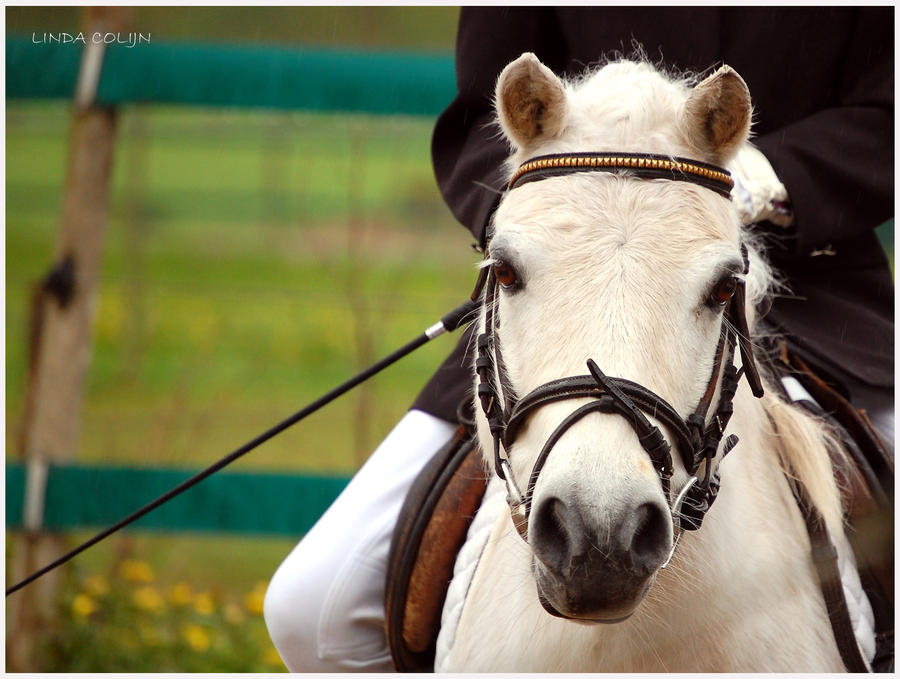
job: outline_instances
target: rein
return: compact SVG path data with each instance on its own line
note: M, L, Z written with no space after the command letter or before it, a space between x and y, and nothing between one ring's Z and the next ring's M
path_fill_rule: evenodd
M690 479L677 495L670 509L677 529L697 530L718 493L719 477L713 463L733 411L732 403L740 378L745 375L754 395L761 398L764 390L753 357L746 320L745 283L739 279L734 296L727 302L711 375L706 389L692 413L684 419L664 398L635 382L605 375L591 358L587 363L589 374L558 379L541 385L517 401L507 388L501 396L496 385L508 384L496 331L498 311L498 280L486 266L487 274L475 290L484 288L485 328L477 340L476 370L479 380L477 392L493 438L495 472L507 485L507 500L516 531L527 541L527 527L535 487L541 471L555 445L572 425L592 412L612 413L624 417L633 428L659 477L665 494L670 497L670 480L674 471L670 445L659 429L647 419L648 415L661 422L673 437ZM665 179L690 182L728 198L733 183L727 170L693 160L648 154L579 153L540 156L523 163L509 182L509 192L522 184L582 172L613 172L645 179ZM547 438L533 467L524 494L512 474L508 453L527 418L543 405L573 398L593 398L567 416ZM729 435L722 446L724 457L737 444L737 436ZM737 370L733 362L735 347L739 346L744 368ZM720 398L708 424L707 418L717 387ZM750 270L747 248L742 244L745 274ZM702 480L696 475L701 464L706 464Z

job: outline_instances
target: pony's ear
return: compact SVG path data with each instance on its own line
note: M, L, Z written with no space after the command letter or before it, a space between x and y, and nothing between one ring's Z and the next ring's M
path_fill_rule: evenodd
M568 108L563 82L532 53L528 52L506 66L499 77L495 91L496 106L500 124L507 138L519 149L525 148L537 138L543 136L551 138L557 137L565 127Z
M745 82L737 72L725 65L694 87L685 105L682 120L682 128L691 144L708 157L711 162L724 165L748 139L750 129L752 110L750 94Z

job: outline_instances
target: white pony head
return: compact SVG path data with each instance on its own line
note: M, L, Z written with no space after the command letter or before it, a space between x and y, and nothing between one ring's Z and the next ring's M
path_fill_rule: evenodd
M743 273L740 220L730 201L715 192L689 182L635 178L622 173L584 172L524 184L507 193L494 216L486 260L500 284L495 337L502 349L506 381L500 388L519 397L554 379L584 374L586 360L593 359L605 374L637 382L663 397L683 418L694 409L710 382L723 320L723 299L732 280ZM540 599L549 612L578 619L611 622L628 617L638 607L673 545L670 500L634 430L621 415L594 412L567 429L549 455L534 486L527 532ZM742 78L726 65L695 86L666 76L647 63L615 61L575 82L562 81L529 52L505 67L495 88L498 122L512 149L508 164L510 176L522 162L539 155L584 152L649 153L725 165L748 139L751 115L750 95ZM543 407L531 415L507 453L514 477L527 480L542 447L558 424L582 403L570 399ZM479 436L486 452L493 448L486 418L479 413ZM748 307L764 292L764 282L749 280ZM688 476L678 463L672 485L678 489ZM759 260L751 249L752 270Z

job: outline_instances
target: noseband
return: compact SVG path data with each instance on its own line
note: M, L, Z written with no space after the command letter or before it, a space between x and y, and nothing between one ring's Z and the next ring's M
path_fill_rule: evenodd
M485 330L477 339L476 371L479 377L478 396L493 438L495 472L507 485L507 499L514 524L521 537L527 540L527 526L537 479L554 446L571 426L592 412L617 414L630 423L659 476L665 495L670 498L670 480L674 471L670 445L658 427L648 421L648 414L663 425L671 435L690 479L672 502L671 511L680 530L697 530L717 494L720 480L713 464L733 410L732 402L741 376L746 376L754 396L761 397L764 391L753 359L745 310L745 280L738 280L734 296L726 303L713 369L706 389L693 412L684 419L663 397L632 381L605 375L592 359L587 360L588 374L558 379L539 386L518 400L505 389L502 397L495 383L509 385L496 332L498 309L498 282L488 266L478 287L485 289ZM512 177L508 190L529 182L586 171L608 171L648 179L666 179L691 182L729 198L733 183L727 170L693 160L647 154L581 153L537 157L523 164ZM513 476L508 453L529 416L544 405L574 398L593 399L573 411L554 429L540 451L523 494ZM731 434L723 444L723 457L737 444L737 437ZM736 344L740 349L743 368L736 370L733 361ZM717 387L720 395L712 419L706 421ZM744 275L749 271L749 257L743 243ZM705 470L701 481L696 474L705 461Z

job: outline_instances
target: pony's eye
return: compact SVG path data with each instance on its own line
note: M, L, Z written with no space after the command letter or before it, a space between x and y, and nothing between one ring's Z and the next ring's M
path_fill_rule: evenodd
M508 289L513 288L518 284L518 276L514 268L508 264L502 261L498 261L493 264L493 272L495 277L501 286Z
M715 306L723 306L729 302L735 293L737 288L737 278L734 276L727 276L719 281L712 290L710 297L710 303Z

